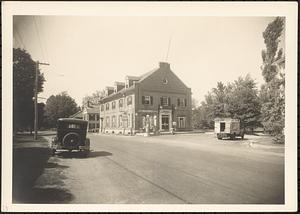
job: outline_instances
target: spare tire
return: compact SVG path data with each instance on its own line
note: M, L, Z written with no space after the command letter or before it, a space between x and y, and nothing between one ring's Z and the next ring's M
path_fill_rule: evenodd
M78 146L80 142L80 138L79 134L78 134L74 132L71 132L67 134L63 137L63 143L64 147L70 148L74 148Z

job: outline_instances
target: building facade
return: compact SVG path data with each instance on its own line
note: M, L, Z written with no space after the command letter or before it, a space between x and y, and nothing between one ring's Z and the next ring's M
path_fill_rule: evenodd
M84 107L83 112L83 120L87 120L88 122L88 131L91 132L98 132L100 125L100 120L99 107Z
M170 64L165 62L160 62L159 67L139 77L133 76L126 76L125 83L119 82L115 82L114 87L106 87L106 96L100 100L100 132L105 133L131 134L148 132L169 132L173 130L191 130L191 89L186 86L170 69Z

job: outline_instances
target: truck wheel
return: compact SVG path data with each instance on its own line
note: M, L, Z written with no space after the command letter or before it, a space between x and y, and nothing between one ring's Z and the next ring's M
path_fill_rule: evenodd
M241 137L242 141L244 138L244 134L242 134Z
M217 139L221 140L222 138L220 134L217 134Z
M230 135L230 139L233 140L235 139L235 133Z

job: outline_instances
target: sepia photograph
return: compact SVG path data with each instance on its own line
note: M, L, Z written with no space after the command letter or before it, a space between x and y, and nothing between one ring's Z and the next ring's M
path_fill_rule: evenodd
M240 3L158 2L109 2L47 2L3 2L3 72L2 113L6 126L2 121L2 198L1 211L218 211L297 211L296 133L297 83L297 3L272 2L261 4Z

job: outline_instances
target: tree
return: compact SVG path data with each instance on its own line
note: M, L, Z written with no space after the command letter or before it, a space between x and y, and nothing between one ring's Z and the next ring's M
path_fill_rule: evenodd
M234 83L230 85L231 88L227 94L227 102L228 107L227 110L230 116L230 117L239 119L243 123L244 127L252 132L254 128L260 126L259 120L261 112L260 111L260 101L259 99L255 81L247 74L245 78L239 77Z
M212 122L208 116L208 110L203 101L200 106L194 109L193 108L192 115L192 125L194 129L206 129L213 128L213 123L210 122Z
M92 96L87 95L83 98L82 103L83 106L88 105L98 105L101 98L103 98L105 96L105 92L104 90L100 91L98 90L91 95Z
M244 78L240 77L232 83L225 85L221 82L217 82L217 87L212 89L205 97L205 101L202 102L199 108L196 109L193 113L193 121L194 127L201 128L214 128L214 119L220 117L220 118L225 117L240 119L246 129L252 130L259 125L260 108L260 104L257 90L255 81L248 75Z
M275 141L280 143L284 143L284 138L285 98L285 83L284 66L284 54L282 49L278 49L279 43L284 41L280 41L280 37L283 31L285 22L284 18L278 16L274 21L269 24L263 33L263 36L266 47L266 49L262 50L262 56L263 64L261 68L262 72L265 82L261 88L260 96L262 108L261 107L262 115L261 119L265 130L267 132L274 136L275 136Z
M45 118L45 104L43 103L38 103L38 127L40 130L43 126L44 127L45 120L44 116Z
M13 128L14 132L21 129L28 129L32 130L33 125L34 113L34 108L33 101L35 86L35 81L36 63L32 59L29 53L24 50L20 49L15 49L14 47L13 52ZM39 69L38 74L38 92L43 92L43 84L45 80L43 74L41 74Z
M75 100L68 95L67 92L63 92L59 94L54 96L54 95L51 96L47 99L45 109L45 118L47 123L49 127L55 127L57 120L57 119L62 118L68 117L74 114L80 110L75 101Z

